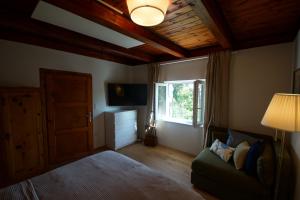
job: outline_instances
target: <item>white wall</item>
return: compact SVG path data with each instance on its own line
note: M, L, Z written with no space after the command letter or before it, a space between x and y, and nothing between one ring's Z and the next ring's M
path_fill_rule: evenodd
M158 140L159 144L166 146L186 152L195 155L199 153L201 149L203 140L203 128L195 128L191 125L187 125L170 122L162 121L158 121L157 126L157 130ZM182 80L186 80L205 79L206 73L207 58L203 58L205 59L201 59L188 62L183 62L175 64L165 65L161 66L160 73L160 81Z
M229 108L229 126L235 129L271 135L275 132L269 128L263 127L260 122L274 93L281 92L290 92L292 73L292 65L293 43L285 43L281 44L261 47L238 51L233 53L231 63L230 77Z
M2 40L0 40L0 58L1 62L0 71L0 86L20 86L39 87L39 68L53 69L70 71L88 73L92 74L93 81L94 127L94 148L105 145L104 118L104 111L120 109L117 107L109 107L106 105L105 92L105 82L129 82L133 79L140 76L132 76L133 68L131 67L107 61L92 58L65 52L19 43Z
M294 199L296 200L300 199L300 134L298 133L293 133L291 137L291 141L293 160L295 167L294 165L296 172L295 177L296 181L295 188ZM300 30L296 39L295 42L296 49L295 50L295 68L300 68Z

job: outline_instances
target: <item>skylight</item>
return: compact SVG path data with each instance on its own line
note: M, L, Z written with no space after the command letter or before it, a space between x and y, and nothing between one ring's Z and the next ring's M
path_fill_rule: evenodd
M120 46L127 48L138 46L144 44L144 43L117 32L87 19L81 17L77 15L65 10L40 0L34 11L32 15L32 18L54 25L85 35L104 41Z

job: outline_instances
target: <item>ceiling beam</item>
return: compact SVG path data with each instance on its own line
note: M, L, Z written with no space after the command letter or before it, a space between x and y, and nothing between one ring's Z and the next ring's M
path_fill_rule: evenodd
M29 33L15 32L17 31L8 30L1 28L0 29L0 39L2 39L19 42L27 44L31 44L34 45L63 51L77 54L95 58L100 59L106 60L118 63L129 65L136 65L143 64L142 62L124 57L107 53L103 52L98 52L93 50L85 49L80 47L58 42L47 38L38 37L35 35Z
M217 0L191 0L191 5L195 13L199 16L202 21L208 28L213 34L221 46L225 49L231 48L232 46L232 34L226 21L221 9L216 1Z
M154 57L147 54L134 49L129 49L122 47L103 41L68 30L49 24L32 19L26 19L18 17L3 17L3 15L0 19L0 27L3 29L9 30L17 32L30 34L39 37L50 39L59 43L63 43L71 46L75 46L79 47L83 49L91 50L96 52L109 54L118 55L122 57L136 60L142 62L150 62L154 61Z
M23 1L17 0L4 0L0 1L0 11L1 15L8 14L12 14L25 17L30 17L37 4L40 1L38 0L27 0Z
M116 31L143 42L161 50L176 57L181 58L188 56L188 51L176 44L171 41L164 38L144 27L139 26L134 23L126 17L106 7L94 0L45 0L45 1L82 17L103 25Z
M296 31L291 32L273 35L270 35L266 37L255 38L250 40L239 41L233 46L233 50L238 50L251 48L263 46L276 44L290 42L294 41L296 37L298 30L294 30Z
M224 50L224 48L219 45L213 45L215 46L200 47L202 48L195 49L190 51L191 56L189 57L197 57L206 56L210 54L208 53L215 52L216 52Z

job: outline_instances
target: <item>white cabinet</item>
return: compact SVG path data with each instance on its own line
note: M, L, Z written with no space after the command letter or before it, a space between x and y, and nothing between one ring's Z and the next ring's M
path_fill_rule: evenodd
M124 110L122 111L110 112L106 112L105 115L105 128L106 146L111 149L116 150L133 143L136 141L137 137L137 111L135 110Z

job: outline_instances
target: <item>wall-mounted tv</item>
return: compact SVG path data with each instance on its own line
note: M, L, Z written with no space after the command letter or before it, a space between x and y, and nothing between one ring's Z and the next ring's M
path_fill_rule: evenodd
M108 83L108 91L107 89L108 95L108 105L111 106L140 106L147 105L147 84L126 84Z

